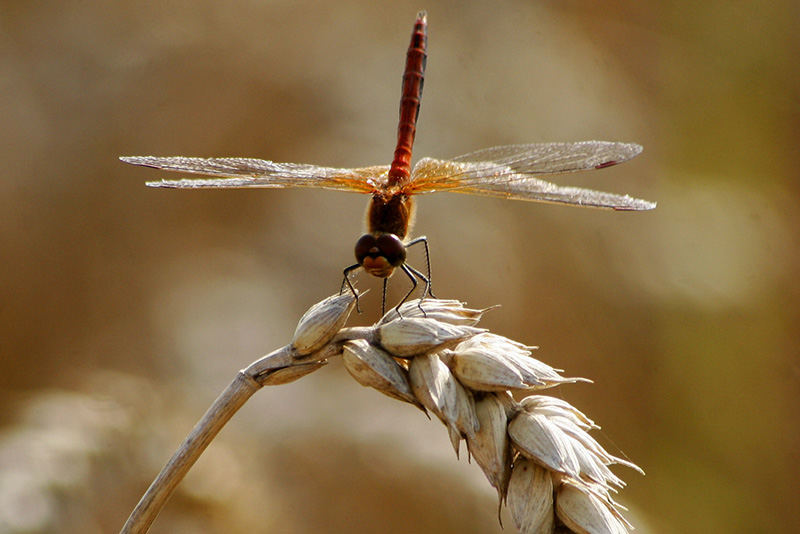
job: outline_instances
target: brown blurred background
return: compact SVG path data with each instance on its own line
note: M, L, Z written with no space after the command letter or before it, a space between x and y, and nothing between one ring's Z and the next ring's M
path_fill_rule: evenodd
M415 154L443 157L504 143L596 139L640 142L646 151L630 163L604 171L563 177L567 183L626 193L660 202L654 213L614 213L454 195L422 197L415 231L430 238L436 294L478 307L502 304L483 321L493 331L541 348L538 358L596 382L551 390L587 412L604 427L598 438L609 450L641 464L648 476L617 470L630 484L618 497L641 532L786 532L800 530L797 492L800 400L797 207L800 73L796 65L800 11L796 2L455 2L234 2L0 2L0 191L2 278L0 301L0 532L115 532L173 449L238 369L287 341L305 308L337 290L361 227L366 197L325 191L170 191L144 188L143 181L173 176L121 164L118 155L236 155L337 166L388 164L394 144L401 73L414 15L421 6L429 10L429 60ZM152 532L498 532L493 491L476 466L454 459L444 428L411 408L359 387L337 362L301 381L257 393L212 445L159 518ZM372 289L356 322L373 322L379 309L377 282L362 275L359 286ZM397 278L394 299L407 287Z

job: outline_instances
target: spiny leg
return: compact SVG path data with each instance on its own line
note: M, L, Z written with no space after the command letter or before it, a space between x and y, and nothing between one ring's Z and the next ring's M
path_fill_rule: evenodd
M352 284L349 279L349 273L357 269L362 266L359 264L354 264L344 269L343 272L344 278L340 290L340 295L342 294L346 285L353 294L356 301L356 305L357 313L361 313L359 305L359 296L357 292Z
M387 290L388 278L384 278L383 280L382 295L382 303L381 316L385 315L386 299Z
M395 310L398 314L402 318L400 311L400 307L417 288L418 283L414 275L417 271L412 268L408 266L405 263L400 265L400 266L403 271L410 279L413 285L409 291L398 304L395 308ZM420 310L421 310L425 316L425 313L420 306Z
M432 292L431 275L431 271L429 255L429 250L428 241L426 236L420 236L406 244L407 248L420 242L424 244L426 264L427 277L421 277L426 283L426 290L423 296L423 299L426 293L433 298L437 298Z
M426 291L430 294L429 287L430 289L430 283L429 279L424 276L421 272L410 266L404 264L404 267L408 269L414 275L421 280L425 282L426 286ZM418 301L418 307L423 314L423 316L427 317L427 315L422 307L422 302L425 297L425 290L422 296ZM436 297L431 294L432 298L437 298ZM415 285L412 291L416 288L416 282Z

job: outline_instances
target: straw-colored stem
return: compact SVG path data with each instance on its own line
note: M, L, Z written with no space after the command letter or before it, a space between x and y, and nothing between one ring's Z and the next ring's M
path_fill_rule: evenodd
M151 484L134 509L120 532L124 534L141 534L146 533L178 485L203 452L224 426L252 395L264 385L263 381L270 371L294 365L291 347L287 345L259 359L246 368L238 372L235 378L216 399Z
M178 485L203 452L224 426L252 395L270 381L271 374L281 369L308 367L317 362L319 366L328 358L341 354L341 344L346 340L360 337L373 340L374 334L373 328L344 328L337 336L317 352L300 359L289 344L255 361L246 368L241 370L214 402L151 484L134 509L119 533L124 534L142 534L146 533Z
M153 522L172 494L174 490L192 466L222 428L246 401L263 386L241 370L234 379L214 402L161 471L137 504L121 530L125 534L138 534L147 532Z
M261 384L241 370L233 380L217 398L202 418L195 426L169 461L164 467L139 501L120 532L126 534L137 534L147 532L179 483L222 428L252 395L261 388Z

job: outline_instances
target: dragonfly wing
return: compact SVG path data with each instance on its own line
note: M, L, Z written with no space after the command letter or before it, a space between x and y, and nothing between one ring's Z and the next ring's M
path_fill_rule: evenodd
M608 167L628 160L640 153L643 147L635 144L594 141L573 143L552 143L502 146L480 150L448 160L425 158L419 161L415 167L409 189L413 192L420 193L444 190L522 200L556 203L622 210L646 210L655 208L655 203L631 197L575 187L560 186L541 179L536 176L574 172Z
M215 178L167 180L147 182L149 187L182 188L277 188L306 187L370 193L381 186L388 171L389 166L377 166L351 169L324 167L309 164L279 163L261 159L232 157L218 158L132 156L120 158L123 162L170 171L211 176Z
M627 161L642 152L642 146L637 144L601 141L584 141L582 142L564 142L506 145L479 150L453 158L454 161L469 162L484 162L488 161L507 166L515 172L533 174L555 174L602 168Z
M627 210L638 211L650 210L656 207L656 203L626 195L610 193L578 187L560 186L537 178L522 176L510 182L497 185L485 184L481 186L457 189L453 192L458 192L513 199L572 205L577 206L612 209L623 211Z

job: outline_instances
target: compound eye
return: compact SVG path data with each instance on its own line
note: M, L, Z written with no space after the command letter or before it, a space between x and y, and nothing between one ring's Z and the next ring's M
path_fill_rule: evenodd
M355 253L356 259L359 264L363 263L364 258L370 255L371 249L376 249L377 245L377 240L372 234L363 234L358 240L355 246Z
M403 242L394 234L382 234L377 239L377 245L381 253L391 265L396 267L404 263L406 256L406 248Z

